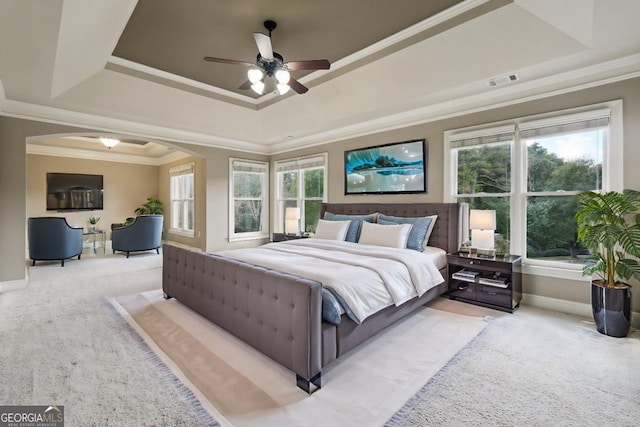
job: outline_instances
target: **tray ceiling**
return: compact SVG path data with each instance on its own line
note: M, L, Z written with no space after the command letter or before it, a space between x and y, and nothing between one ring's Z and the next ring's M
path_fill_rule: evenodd
M267 19L274 19L278 25L272 35L273 48L287 60L328 59L332 64L449 8L462 0L404 0L392 2L384 0L336 0L314 1L248 0L220 1L192 0L178 2L174 0L139 0L113 52L114 56L146 66L253 98L260 97L252 91L237 88L246 81L246 67L239 65L218 64L203 61L203 56L210 56L252 62L256 61L257 49L251 33L258 32L267 33L262 23ZM309 71L294 71L293 76L298 79L310 73Z

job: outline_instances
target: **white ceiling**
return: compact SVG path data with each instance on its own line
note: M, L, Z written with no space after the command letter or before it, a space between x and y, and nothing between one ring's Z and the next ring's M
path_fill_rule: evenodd
M258 100L233 93L226 97L216 96L221 89L117 58L111 55L136 5L136 0L0 0L0 113L11 116L33 118L83 126L110 133L158 142L175 141L237 149L268 154L451 116L488 107L512 103L640 75L640 33L636 22L640 12L640 0L466 0L418 24L420 32L447 23L449 28L413 42L411 29L391 37L408 39L405 48L388 53L384 41L359 54L368 56L376 49L387 54L375 60L349 63L349 58L335 62L329 72L315 72L299 80L311 87L310 92L269 103L269 95ZM519 81L490 89L487 79L513 73L519 75ZM498 4L503 5L467 21L462 18L467 11ZM459 20L464 23L450 27Z

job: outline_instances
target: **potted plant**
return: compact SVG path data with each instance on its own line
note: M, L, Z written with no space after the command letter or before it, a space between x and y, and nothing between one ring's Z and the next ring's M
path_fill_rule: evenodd
M640 265L638 261L640 254L640 192L628 189L621 192L596 193L591 191L578 195L580 206L575 216L578 227L578 239L592 255L583 267L583 275L598 276L591 281L591 301L594 318L598 332L614 337L625 337L629 332L631 320L631 287L626 281L632 278L640 281Z
M88 222L89 222L91 226L89 228L90 231L94 231L96 227L95 227L96 225L100 219L100 217L92 216L90 218L89 216Z
M159 199L155 197L148 197L145 203L135 210L136 215L157 214L163 215L164 211L163 203Z

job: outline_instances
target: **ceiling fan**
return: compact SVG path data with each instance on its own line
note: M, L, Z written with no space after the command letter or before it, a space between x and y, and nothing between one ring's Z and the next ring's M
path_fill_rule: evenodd
M290 71L303 70L309 70L330 69L330 63L326 59L284 62L284 58L278 53L273 51L271 40L271 33L277 26L276 22L271 20L264 21L264 26L269 32L268 36L262 33L253 33L254 38L259 51L255 64L243 61L204 56L205 61L229 64L244 65L250 67L247 73L248 80L238 88L242 90L246 90L250 88L260 95L264 92L265 85L264 80L265 77L275 77L277 82L276 87L279 94L284 95L291 88L299 94L307 93L308 89L290 75Z

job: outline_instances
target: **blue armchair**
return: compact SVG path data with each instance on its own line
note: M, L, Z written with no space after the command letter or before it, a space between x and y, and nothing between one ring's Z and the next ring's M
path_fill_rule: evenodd
M34 217L28 219L28 233L29 257L32 261L32 265L41 260L60 260L63 268L65 259L77 256L79 260L82 254L83 242L83 228L74 228L69 225L64 217Z
M135 221L129 225L121 227L117 227L112 230L112 247L114 255L118 250L126 253L128 259L130 252L153 250L154 248L158 255L161 242L163 219L163 215L141 215L136 217Z

